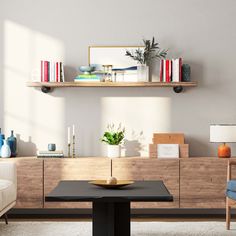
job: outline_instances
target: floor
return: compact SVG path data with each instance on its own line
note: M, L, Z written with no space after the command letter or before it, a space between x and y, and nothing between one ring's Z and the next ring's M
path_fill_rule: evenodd
M202 236L236 236L236 223L232 221L232 227L230 231L226 230L224 220L218 218L210 221L206 218L177 218L169 218L161 219L156 217L154 218L145 218L133 219L131 223L131 236ZM26 219L10 219L9 225L5 225L4 222L0 222L0 236L11 236L67 236L92 236L92 227L91 218L75 219L72 220L67 218L61 219L47 219L39 218L34 220L24 218Z

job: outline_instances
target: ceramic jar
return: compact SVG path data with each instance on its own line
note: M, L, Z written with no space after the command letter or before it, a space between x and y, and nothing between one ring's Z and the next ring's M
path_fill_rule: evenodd
M4 143L2 147L1 148L1 157L6 158L7 158L11 156L11 151L9 145L8 145L6 140L4 140Z
M121 156L121 150L120 145L108 145L107 148L107 156L111 158L116 158Z

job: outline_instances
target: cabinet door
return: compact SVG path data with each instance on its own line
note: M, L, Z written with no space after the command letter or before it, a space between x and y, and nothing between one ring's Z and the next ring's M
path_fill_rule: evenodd
M132 203L133 208L179 208L179 160L174 159L170 160L162 159L156 159L134 158L114 159L113 162L112 167L113 176L119 179L136 180L163 180L166 186L174 198L174 202L146 202Z
M110 175L111 171L110 164L110 160L107 158L79 158L73 159L67 158L69 159L44 159L44 191L45 195L46 195L55 188L59 181L64 180L86 180L107 179ZM44 202L44 207L47 208L91 208L91 203L87 202Z
M181 159L180 162L180 208L225 208L225 191L226 187L227 165L227 160L223 159L215 158L191 158L187 159Z
M17 169L17 202L15 206L15 208L42 208L43 206L43 161L44 160L35 158L29 157L21 157L17 158L12 158L1 160L2 161L12 161L16 163Z

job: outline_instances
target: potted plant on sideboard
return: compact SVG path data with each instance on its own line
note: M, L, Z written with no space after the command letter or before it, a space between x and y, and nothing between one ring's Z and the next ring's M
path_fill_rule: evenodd
M165 58L167 54L167 50L163 49L164 50L160 49L159 44L158 42L155 42L155 38L153 36L152 40L148 40L144 39L143 38L144 48L139 48L133 51L130 51L126 50L126 54L125 55L138 62L137 71L137 77L139 82L148 82L149 80L149 67L154 59L163 59Z
M121 148L120 144L121 144L124 138L125 128L122 128L121 124L119 124L119 126L116 130L114 124L109 124L107 127L107 131L105 131L101 140L101 141L106 143L107 145L107 156L111 158L116 158L121 156Z

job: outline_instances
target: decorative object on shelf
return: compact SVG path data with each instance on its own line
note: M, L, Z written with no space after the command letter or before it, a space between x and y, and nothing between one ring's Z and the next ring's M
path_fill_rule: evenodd
M9 145L11 152L11 157L16 157L17 155L17 140L15 136L14 138L14 132L15 131L11 130L11 136L7 138L7 144Z
M75 158L75 125L73 125L72 128L72 157Z
M113 81L112 78L112 71L113 65L102 65L105 76L104 77L104 82L112 82Z
M117 180L117 182L115 183L108 183L107 180L96 180L88 182L90 183L97 186L108 189L116 189L126 186L130 185L134 183L134 181L124 180Z
M185 82L190 82L191 80L191 68L189 64L183 64L182 67L182 81Z
M70 134L71 136L70 131L70 127L68 127L68 143L67 141L68 145L68 157L70 157L70 151L71 143L71 139Z
M1 148L1 157L4 158L9 158L11 155L11 151L9 145L7 144L7 140L4 140L4 143Z
M138 65L137 68L137 74L138 82L148 82L149 80L149 66L145 65Z
M80 68L79 68L82 73L83 71L83 74L79 74L75 77L74 82L100 82L102 77L102 74L92 73L96 70L96 66L94 65L95 66L89 65L91 66L80 66Z
M183 133L154 133L153 136L153 140L152 138L153 143L151 144L149 144L149 157L152 158L159 158L161 154L159 148L163 148L159 145L178 145L177 149L175 146L175 153L180 153L177 155L175 155L175 157L184 158L188 158L189 156L189 144L185 144L185 140L184 135Z
M95 71L95 66L90 66L92 65L88 66L80 66L79 69L82 73L83 72L84 75L90 75L91 73L91 72Z
M48 144L48 151L56 151L56 144L52 143Z
M163 49L165 50L160 49L159 44L160 43L155 42L155 38L153 36L152 40L149 40L143 39L144 46L144 50L142 50L139 48L135 50L129 51L131 50L126 50L126 54L125 55L129 57L138 62L138 81L148 82L149 80L149 67L151 63L154 59L160 59L165 58L167 54L167 50Z
M127 50L131 51L139 49L142 51L145 48L142 46L93 46L89 47L89 63L90 65L94 65L96 66L96 70L94 74L105 72L103 66L104 65L112 65L112 78L108 79L114 82L138 82L137 74L137 70L138 62L133 60L130 60L125 54Z
M236 142L236 124L214 124L210 125L210 142L219 143L224 143L218 146L218 157L223 158L227 158L231 157L231 148L225 143L232 143Z
M125 128L122 128L121 124L119 124L119 126L116 130L114 124L110 124L107 126L107 130L104 134L101 140L103 142L107 143L107 156L111 158L121 157L121 149L120 145L122 142L124 138Z
M0 157L1 155L1 148L4 143L5 136L2 132L0 127Z

